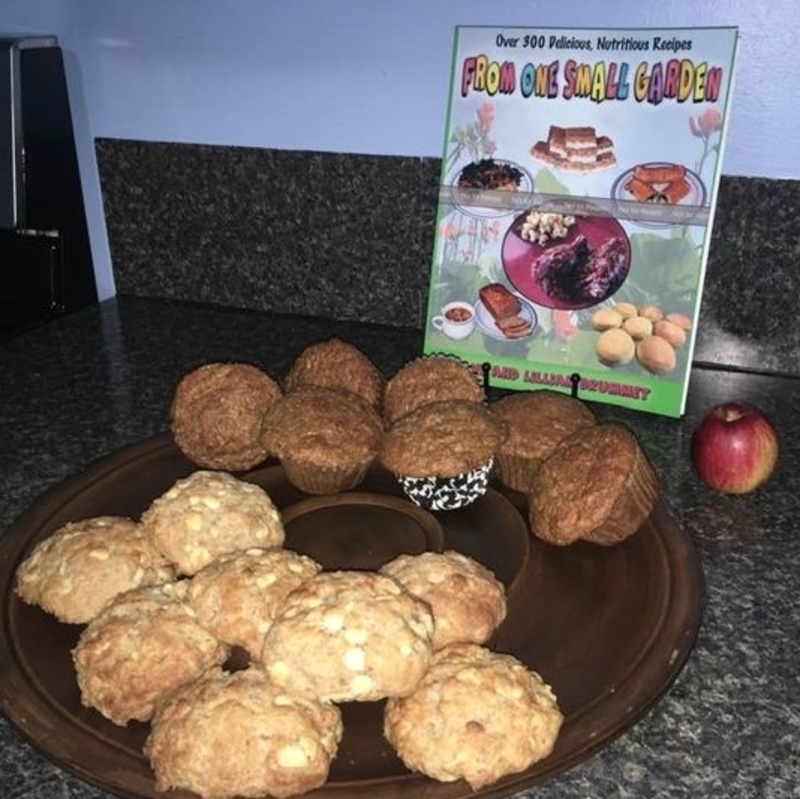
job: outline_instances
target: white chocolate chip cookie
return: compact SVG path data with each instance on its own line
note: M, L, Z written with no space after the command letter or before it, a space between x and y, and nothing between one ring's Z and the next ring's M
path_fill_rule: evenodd
M193 575L220 555L249 548L266 548L282 545L285 533L279 512L268 495L260 486L236 478L225 472L200 470L179 481L154 501L141 517L141 521L157 549L174 564L183 575Z
M430 657L433 620L429 606L409 593L392 577L370 572L340 571L320 573L290 595L283 610L266 635L263 651L263 662L271 678L287 692L333 701L368 701L406 694L413 689L427 668Z
M37 544L33 551L17 570L16 593L26 603L36 605L65 623L83 624L95 617L106 603L122 592L143 586L160 584L174 579L174 570L170 562L154 547L142 526L127 517L101 516L70 522Z
M197 681L178 690L159 706L144 749L156 774L156 790L185 789L207 799L227 799L231 797L285 797L309 791L325 783L342 734L341 712L332 704L290 696L274 686L262 669L250 666L247 670L229 673L219 669L210 670Z
M403 554L383 566L381 572L395 578L410 592L430 604L434 618L433 649L439 649L451 643L466 642L481 644L487 641L506 616L505 589L489 569L465 555L452 550L441 553L427 552L416 555Z
M253 659L260 657L264 636L282 608L289 593L297 588L320 571L320 565L308 557L283 548L251 549L220 556L205 567L190 580L187 600L197 614L198 621L221 640L229 644L243 647Z
M429 669L414 692L405 697L389 699L385 708L384 734L408 768L443 782L451 782L463 778L474 791L491 784L505 775L519 773L552 752L563 718L551 689L538 675L512 656L496 653L475 644L454 644L435 653Z
M82 704L93 708L117 725L124 726L131 720L146 721L152 716L156 702L168 692L194 679L209 668L223 663L229 655L229 649L197 622L195 614L185 602L185 581L135 589L113 599L84 629L72 653Z

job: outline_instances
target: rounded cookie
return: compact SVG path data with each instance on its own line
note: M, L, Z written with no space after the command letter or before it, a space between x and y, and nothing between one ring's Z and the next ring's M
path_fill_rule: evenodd
M430 662L433 619L428 605L410 594L393 578L373 572L338 571L321 573L307 582L289 596L283 610L267 633L263 649L263 662L271 678L287 692L332 701L369 701L408 693L415 687Z
M190 581L186 599L196 614L199 622L223 642L244 648L252 658L260 657L264 636L282 608L288 594L320 571L321 566L309 557L281 548L267 549L251 549L220 556L197 573Z
M215 668L170 695L157 709L144 750L155 773L157 790L185 789L207 799L228 799L232 797L286 797L312 790L325 782L342 734L342 721L339 709L330 704L291 696L276 688L261 669L252 667L232 674Z
M505 617L506 613L505 589L490 570L476 561L456 551L450 550L441 553L427 552L416 555L402 554L383 566L380 571L396 579L411 593L428 603L434 616L433 649L439 649L451 643L466 642L481 644L487 641Z
M177 482L167 491L155 500L141 516L141 521L156 548L175 565L183 575L193 575L221 554L253 547L266 548L281 545L286 537L279 512L266 492L259 486L236 478L224 472L200 470Z
M170 408L170 423L176 443L188 458L198 465L207 468L237 471L249 469L266 459L269 454L260 437L261 420L265 412L282 393L278 383L258 367L244 363L210 363L201 366L184 376L178 384Z
M436 652L429 668L416 689L409 696L387 700L384 718L384 735L408 768L444 782L450 782L463 778L474 791L491 784L506 775L520 772L552 752L563 718L552 690L538 675L512 656L496 653L474 644L454 644Z
M194 679L209 668L223 663L228 658L228 648L202 626L184 601L185 582L135 589L116 597L83 631L72 654L83 705L93 708L117 725L124 726L131 720L146 721L151 718L156 702L168 692Z
M36 605L65 623L83 624L95 617L106 603L122 592L142 586L159 584L174 579L175 573L171 563L154 547L141 525L129 518L113 516L99 516L67 523L38 544L17 570L15 590L18 596L28 604Z

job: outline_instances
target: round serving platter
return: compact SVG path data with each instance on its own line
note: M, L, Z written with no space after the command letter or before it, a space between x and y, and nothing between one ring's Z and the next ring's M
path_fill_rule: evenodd
M392 475L374 468L356 492L313 498L290 486L278 464L270 464L239 476L264 487L281 510L287 534L285 546L316 557L325 569L374 569L401 552L458 550L487 565L507 587L508 616L487 646L517 656L553 686L566 719L552 755L529 769L474 792L465 782L441 783L408 772L382 737L382 703L352 703L342 706L345 732L327 784L308 795L344 799L462 799L469 797L504 797L559 774L592 755L639 720L673 683L690 653L701 622L704 595L702 571L694 545L662 501L636 535L610 548L581 543L565 548L549 546L530 535L525 519L524 496L491 488L480 500L461 510L428 514L405 499ZM119 728L81 704L70 655L82 627L60 623L37 608L25 605L14 594L15 570L37 542L68 521L100 515L139 516L157 496L197 468L178 451L170 434L161 434L103 458L46 492L0 539L0 709L26 739L54 763L102 789L133 799L161 798L142 748L149 726L138 723ZM176 799L195 797L188 792L170 791Z

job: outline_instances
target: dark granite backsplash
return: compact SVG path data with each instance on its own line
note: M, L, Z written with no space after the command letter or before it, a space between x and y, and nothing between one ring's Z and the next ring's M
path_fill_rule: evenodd
M96 149L117 293L185 300L228 306L421 328L424 316L435 225L440 163L439 159L286 151L253 148L98 139ZM798 288L800 181L722 176L695 352L695 362L776 374L800 375L800 314L796 311Z

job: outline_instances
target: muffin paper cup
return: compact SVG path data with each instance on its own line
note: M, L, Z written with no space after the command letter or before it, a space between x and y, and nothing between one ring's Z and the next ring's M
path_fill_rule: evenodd
M287 480L293 485L306 493L318 495L337 493L354 488L362 482L365 477L371 461L349 466L333 468L326 468L286 458L281 461Z
M489 479L493 463L493 459L481 467L449 478L429 477L412 477L397 475L398 482L409 499L417 505L427 510L436 511L452 510L464 507L472 503L484 495L488 487Z
M501 483L511 489L524 493L529 491L532 477L539 463L539 459L520 456L497 454L497 474Z

